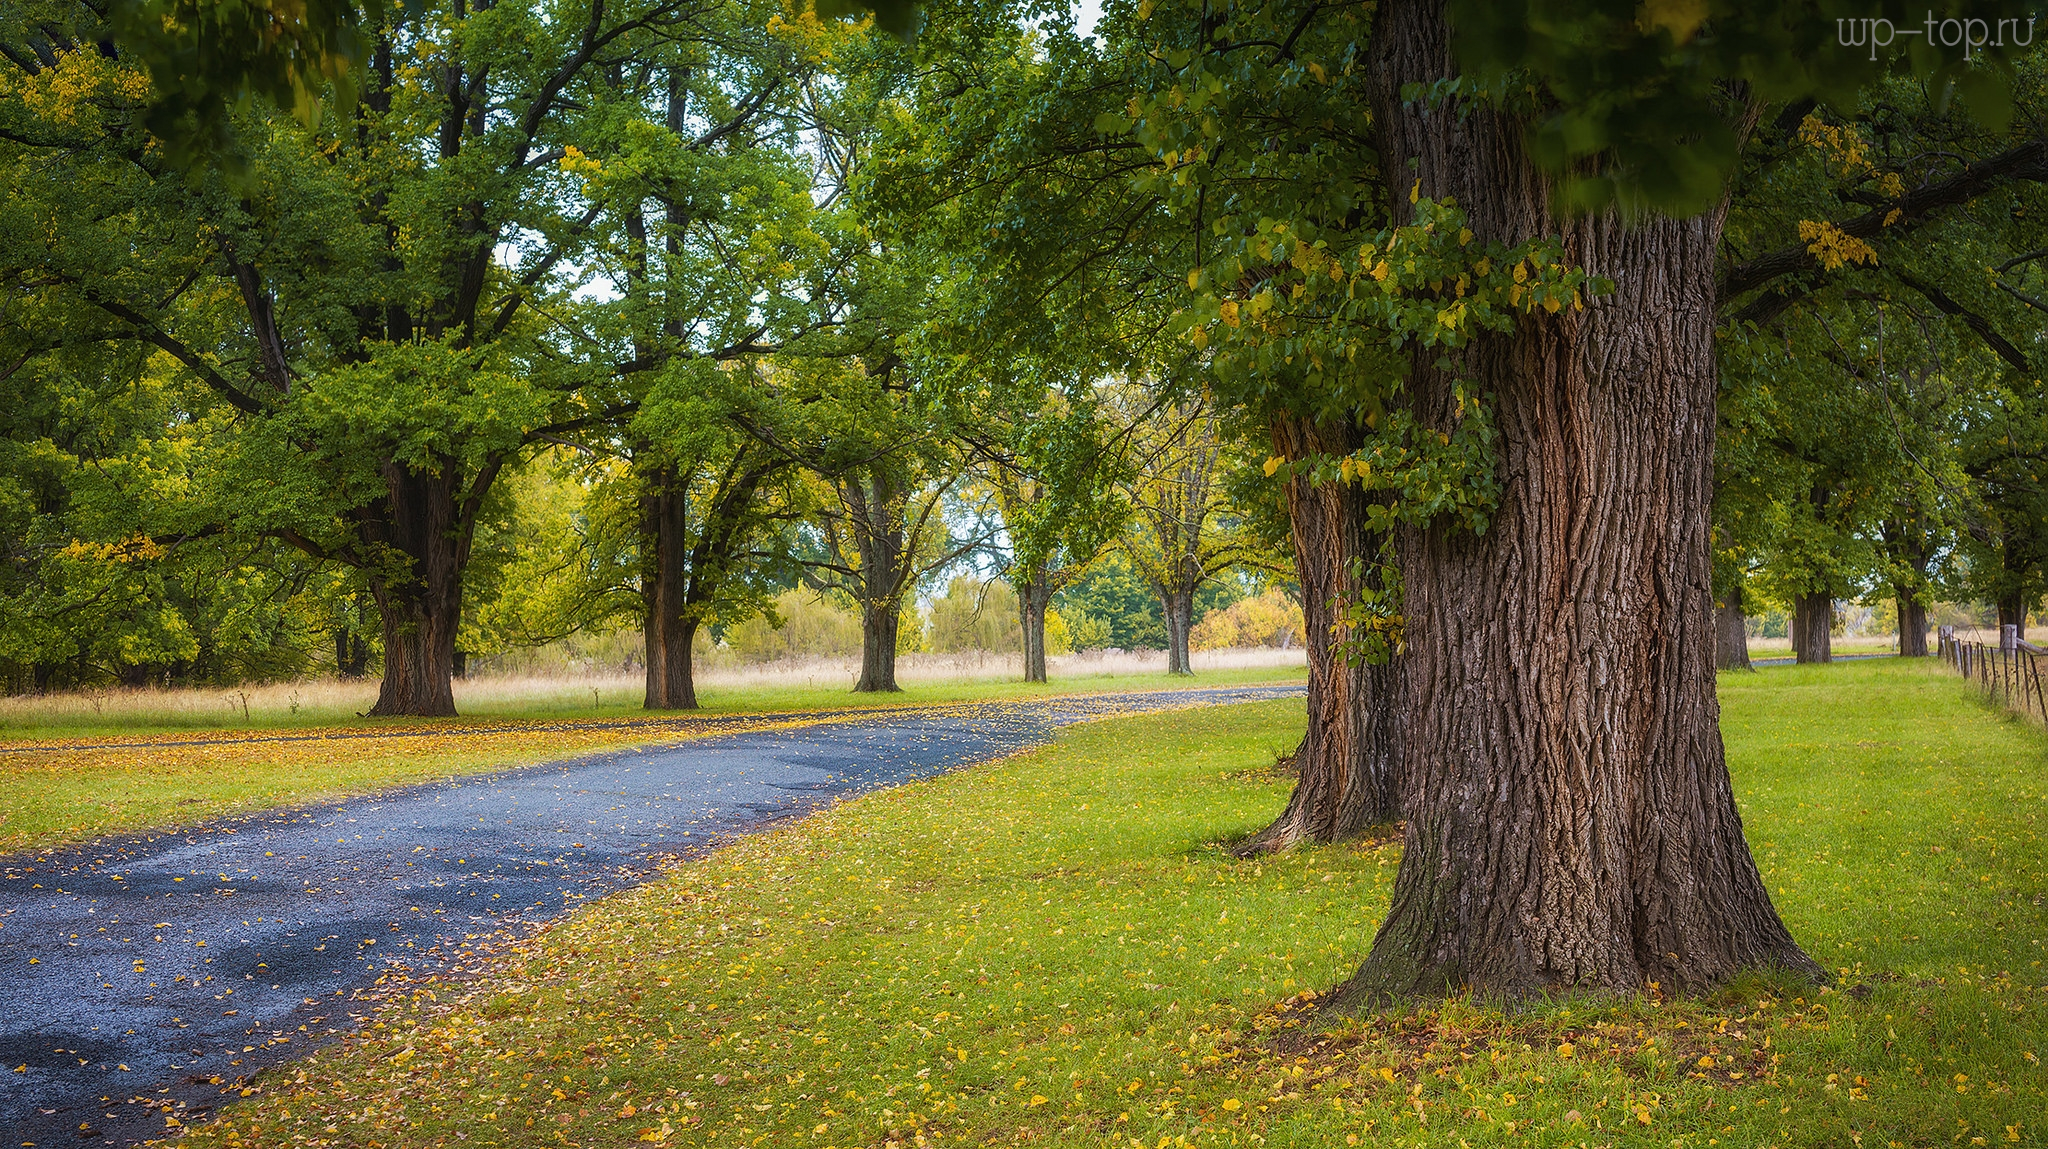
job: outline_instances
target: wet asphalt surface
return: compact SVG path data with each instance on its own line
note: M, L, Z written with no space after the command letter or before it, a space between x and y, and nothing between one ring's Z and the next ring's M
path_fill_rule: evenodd
M177 1132L165 1119L201 1120L257 1070L301 1055L349 1029L386 967L437 968L657 873L660 865L843 798L997 757L1047 741L1056 727L1103 715L1299 695L1300 685L1134 693L890 712L826 723L714 736L669 746L632 749L204 825L172 834L103 840L73 849L0 857L0 964L13 988L0 999L0 1146L124 1145Z

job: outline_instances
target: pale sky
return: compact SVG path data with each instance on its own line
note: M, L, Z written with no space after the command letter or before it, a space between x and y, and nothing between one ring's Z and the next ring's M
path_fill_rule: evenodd
M1084 38L1090 35L1100 14L1100 0L1076 0L1074 9L1076 34Z

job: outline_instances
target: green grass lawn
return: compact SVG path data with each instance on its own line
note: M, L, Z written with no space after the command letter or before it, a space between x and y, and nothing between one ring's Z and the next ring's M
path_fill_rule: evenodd
M212 819L556 760L580 753L679 740L687 735L637 729L513 729L451 730L420 737L366 737L282 742L253 739L206 745L168 745L145 742L76 746L51 745L0 754L0 854L49 848L111 834L164 830Z
M354 731L429 727L454 729L511 722L641 721L697 714L752 714L1038 698L1067 694L1300 681L1306 676L1301 665L1203 668L1192 679L1159 672L1118 670L1056 676L1049 684L986 676L904 681L904 690L893 694L854 694L843 685L819 684L796 672L737 683L699 686L700 711L652 715L642 708L643 687L622 677L586 683L572 679L482 678L457 682L458 719L364 718L376 697L376 682L285 683L251 687L61 693L38 697L0 698L0 745L56 740L320 730Z
M1723 680L1724 720L1738 792L1760 864L1793 930L1839 979L1825 988L1750 981L1702 1001L1550 1001L1504 1013L1455 1001L1348 1019L1316 1015L1313 995L1355 969L1385 908L1398 848L1370 841L1239 862L1214 843L1255 828L1280 807L1288 787L1270 765L1299 735L1298 701L1113 720L1072 729L1050 748L844 804L590 907L456 980L391 981L387 1001L360 1035L259 1080L260 1093L190 1132L203 1145L717 1145L1432 1146L1859 1147L2048 1144L2048 1009L2043 944L2048 932L2048 739L1991 711L1934 667L1878 661L1737 675Z
M640 709L578 710L571 704L555 714L530 695L495 717L489 710L458 720L366 720L324 725L305 709L291 727L276 714L253 710L260 722L240 729L179 729L139 721L106 731L91 726L44 724L40 732L67 731L72 737L0 742L13 748L0 753L0 853L42 849L110 834L153 831L280 806L300 805L405 785L517 767L586 752L676 741L699 734L687 728L692 716L758 716L760 726L796 721L819 711L1036 699L1063 694L1299 681L1303 671L1280 668L1215 671L1190 680L1161 674L1064 680L1045 685L991 680L920 684L899 694L855 696L839 690L764 688L709 699L705 711L652 714ZM337 736L280 742L270 735ZM210 737L223 740L213 745L176 745Z

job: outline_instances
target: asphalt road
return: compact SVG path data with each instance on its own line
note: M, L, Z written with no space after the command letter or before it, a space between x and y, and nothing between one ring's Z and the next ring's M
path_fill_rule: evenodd
M0 965L15 987L0 1000L0 1145L121 1145L167 1134L166 1115L197 1121L253 1071L301 1055L351 1026L350 1006L393 961L417 968L458 961L481 942L529 928L656 873L661 860L700 852L732 837L845 797L998 757L1047 740L1056 727L1101 715L1299 695L1299 685L1135 693L904 711L616 752L212 824L168 835L103 840L78 849L0 857Z

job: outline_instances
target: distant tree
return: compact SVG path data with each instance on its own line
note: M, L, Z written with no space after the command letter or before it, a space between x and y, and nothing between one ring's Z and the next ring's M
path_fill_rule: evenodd
M1197 591L1213 578L1239 564L1268 560L1232 505L1222 477L1230 461L1218 413L1201 403L1162 404L1133 430L1133 477L1124 485L1133 523L1120 542L1133 570L1150 585L1160 601L1166 636L1169 674L1191 674L1189 640L1194 621L1194 602ZM1143 401L1134 397L1125 397L1126 405Z
M1024 645L1016 591L1000 579L985 580L961 574L951 579L944 594L934 598L930 605L927 636L929 650L942 653L973 651L1004 653L1017 651Z
M1166 634L1161 600L1134 569L1120 548L1102 554L1054 597L1055 608L1066 618L1077 649L1161 650L1166 646Z

